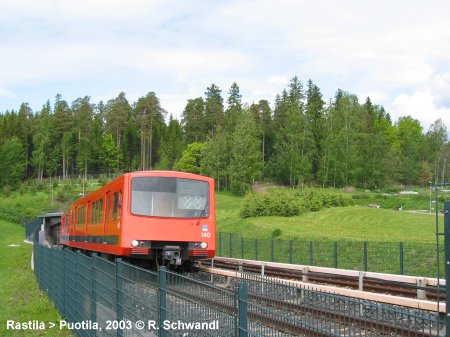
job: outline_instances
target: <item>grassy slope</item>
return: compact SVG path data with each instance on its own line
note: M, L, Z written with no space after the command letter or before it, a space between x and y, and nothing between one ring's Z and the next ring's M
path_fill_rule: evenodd
M334 241L341 240L354 241L421 242L427 242L432 243L436 242L435 231L435 217L428 214L416 214L385 209L374 209L363 206L355 206L340 208L331 208L322 210L318 212L311 212L298 216L286 218L282 217L262 217L242 219L239 216L239 209L242 198L234 196L228 193L218 193L217 198L217 222L219 231L237 233L247 237L260 238L270 238L273 230L279 228L282 232L281 239L319 240Z
M47 322L58 322L61 318L49 298L39 290L33 271L30 270L30 260L32 249L32 245L23 243L24 233L24 228L20 225L0 220L0 227L2 234L0 238L0 332L0 336L73 336L71 333L54 328L47 331L38 330L36 331L10 331L6 330L6 320L14 320L20 322L26 322L30 320L37 320ZM10 244L19 245L18 247L9 247Z

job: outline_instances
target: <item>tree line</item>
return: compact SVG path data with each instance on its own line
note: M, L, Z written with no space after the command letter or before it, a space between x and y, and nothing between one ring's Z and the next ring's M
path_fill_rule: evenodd
M180 120L169 117L167 123L167 112L154 92L150 92L131 104L123 92L107 102L93 103L88 95L69 103L58 94L53 104L47 101L39 111L34 111L24 102L17 111L6 111L0 114L0 186L13 188L26 179L41 179L45 177L78 175L86 178L88 174L111 173L119 174L128 171L158 169L183 171L204 174L215 178L218 189L225 189L243 193L250 188L254 181L270 181L289 186L311 185L339 187L354 186L373 189L395 184L425 184L436 179L445 181L449 165L447 158L450 152L446 126L438 119L425 131L419 121L409 116L394 122L382 106L374 104L368 96L364 104L360 104L356 96L339 89L333 98L325 101L319 87L310 80L304 85L297 77L293 77L288 85L271 103L266 99L251 104L243 103L238 84L233 83L226 95L226 103L221 89L215 83L208 87L203 96L188 100Z

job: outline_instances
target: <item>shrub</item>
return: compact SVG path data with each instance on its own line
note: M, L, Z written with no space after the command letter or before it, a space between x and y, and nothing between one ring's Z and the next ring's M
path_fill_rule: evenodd
M100 186L104 186L107 182L107 179L102 177L99 177L101 178L97 178L99 179L97 180L100 185Z
M244 218L248 217L267 216L284 216L284 217L300 215L306 211L318 211L323 208L328 207L340 207L353 204L351 197L346 195L334 193L311 191L303 191L294 190L273 189L263 194L250 193L246 195L240 211L240 216Z
M77 193L72 190L74 189L69 188L67 189L60 189L56 194L56 200L62 203L67 203L75 201L79 197Z
M18 191L21 196L22 196L27 193L28 189L26 185L23 183L22 183L19 188Z
M273 230L271 235L272 239L274 239L280 236L281 236L282 232L281 229L277 228Z
M401 191L402 189L403 188L395 187L387 187L382 190L386 193L397 193Z

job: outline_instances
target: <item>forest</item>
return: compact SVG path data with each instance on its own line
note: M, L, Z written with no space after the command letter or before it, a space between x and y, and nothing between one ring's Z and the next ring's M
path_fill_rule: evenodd
M369 97L361 105L356 95L338 89L333 98L325 100L319 87L310 80L304 84L294 76L287 87L271 102L264 100L244 104L238 83L233 83L225 96L217 85L211 83L202 97L188 99L180 120L175 119L162 106L155 92L150 92L135 102L129 102L124 91L106 102L92 103L89 96L80 97L69 103L58 94L53 103L47 101L39 111L34 111L24 102L18 110L4 111L0 115L0 189L13 189L30 179L40 180L50 177L65 179L70 176L85 177L95 174L120 174L124 172L140 170L177 170L207 175L215 178L217 188L243 194L256 182L272 182L280 185L338 187L353 186L368 189L382 189L387 186L400 185L428 185L430 181L445 181L450 163L446 160L450 153L446 127L439 118L431 126L422 126L419 121L407 115L394 122L382 106L373 103Z

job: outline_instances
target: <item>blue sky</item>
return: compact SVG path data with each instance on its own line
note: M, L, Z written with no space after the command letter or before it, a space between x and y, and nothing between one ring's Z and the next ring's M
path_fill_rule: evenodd
M399 116L410 115L420 120L425 130L439 117L450 129L450 44L449 1L332 1L154 1L144 0L12 1L0 0L0 112L18 108L22 102L28 102L33 110L39 110L48 98L52 103L57 92L69 102L86 95L95 103L113 98L123 91L131 103L151 90L156 93L165 109L176 117L180 116L188 99L202 96L209 85L214 82L221 88L225 99L233 80L239 84L244 102L250 103L263 98L273 102L276 95L286 87L293 76L298 76L304 83L311 78L321 89L326 101L332 98L338 88L354 93L363 101L369 95L374 103L383 105L395 121Z

